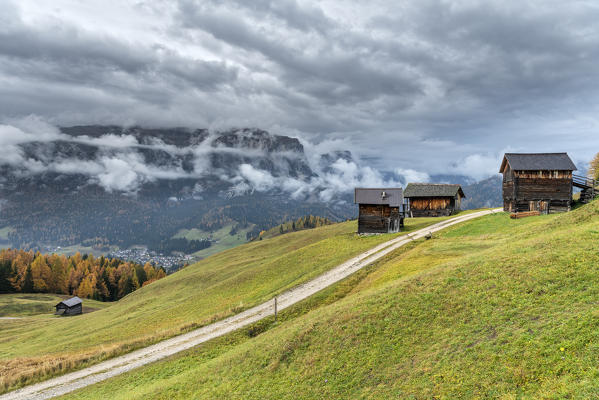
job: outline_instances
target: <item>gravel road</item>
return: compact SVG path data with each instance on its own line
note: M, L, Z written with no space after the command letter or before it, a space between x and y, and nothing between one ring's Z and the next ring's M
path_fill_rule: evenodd
M180 352L258 321L274 314L274 301L271 300L233 316L198 329L86 368L19 389L0 396L0 400L47 399L62 395L121 374ZM501 209L481 211L449 219L409 234L400 236L379 245L343 263L312 280L287 291L277 296L277 307L279 311L284 309L347 277L357 271L412 241L461 222L502 211Z

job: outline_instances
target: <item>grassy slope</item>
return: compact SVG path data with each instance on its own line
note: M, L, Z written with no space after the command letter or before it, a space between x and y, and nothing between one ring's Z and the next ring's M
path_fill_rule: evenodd
M0 240L8 240L8 234L14 229L11 227L2 227L4 228L0 228ZM0 249L6 248L10 248L11 247L10 243L6 243L4 244L0 244Z
M599 279L597 242L599 238L599 201L567 214L511 220L504 214L490 216L458 226L389 256L353 285L350 293L341 300L322 306L277 326L266 327L264 333L252 339L242 332L211 342L181 356L154 364L66 397L86 399L110 396L114 399L159 398L171 399L198 398L288 399L311 398L597 398L599 394Z
M314 277L359 253L393 237L394 235L359 237L353 233L356 228L354 221L281 236L273 239L253 242L215 255L128 295L107 309L74 318L35 320L0 321L0 373L4 386L19 385L130 350L217 320L269 299L278 293ZM408 221L407 232L437 221L433 219Z
M48 318L59 318L52 315L55 310L54 306L59 302L68 297L54 294L0 294L0 317L25 317ZM88 312L106 308L112 304L88 299L83 299L84 312Z
M0 229L0 239L8 240L8 234L12 232L13 230L13 228L9 227L5 227Z
M195 228L191 229L184 229L178 232L173 238L185 238L189 240L200 240L210 238L215 241L209 248L201 250L193 254L197 259L205 258L222 251L238 246L247 242L246 233L253 229L253 225L251 225L247 228L241 229L233 235L230 235L231 230L235 225L228 225L214 232L207 232Z

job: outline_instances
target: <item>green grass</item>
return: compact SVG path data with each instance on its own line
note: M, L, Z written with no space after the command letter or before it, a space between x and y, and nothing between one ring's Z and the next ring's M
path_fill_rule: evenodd
M247 242L246 234L253 229L253 224L244 229L240 229L233 235L229 234L234 227L234 225L228 225L214 232L209 232L194 228L192 229L184 229L178 232L173 238L185 238L189 240L200 240L209 238L214 241L210 247L197 252L192 255L197 259L201 259L231 248L238 246Z
M320 302L314 299L300 313L296 308L282 313L283 323L255 326L208 343L183 354L95 385L65 397L71 399L93 399L109 397L116 399L219 399L405 398L410 399L498 398L503 399L583 399L599 397L599 222L599 201L569 213L512 220L504 213L477 219L435 234L432 240L422 240L389 255L367 270L329 289Z
M0 228L0 240L7 241L9 233L10 233L15 230L11 227L2 227L4 228ZM7 248L11 248L11 244L9 243L3 243L5 244L0 244L0 249Z
M109 308L75 318L32 320L0 321L0 375L5 374L3 388L14 387L102 360L224 318L267 300L279 293L315 277L355 255L395 236L387 235L360 237L355 234L356 222L352 221L305 231L297 232L266 240L248 243L214 255L138 290L118 301ZM440 220L438 219L415 219L407 221L405 233Z
M77 244L75 245L62 247L54 252L54 253L63 255L67 256L71 256L77 253L84 254L90 254L96 256L94 257L99 257L105 253L105 251L97 250L90 246L85 246L81 244ZM114 249L118 249L115 246Z
M59 302L71 296L51 294L0 294L0 317L18 317L22 318L26 317L59 318L53 315L55 310L54 306ZM91 312L108 307L112 303L101 302L89 299L83 299L84 312Z
M0 229L0 239L4 240L8 240L8 237L9 233L13 232L14 230L13 228L9 227L5 227Z

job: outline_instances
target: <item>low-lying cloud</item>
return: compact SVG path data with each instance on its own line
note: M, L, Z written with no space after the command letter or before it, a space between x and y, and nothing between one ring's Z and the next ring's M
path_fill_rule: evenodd
M317 145L301 140L311 156L289 150L272 151L259 147L230 147L218 143L220 132L210 132L206 138L198 143L183 147L165 144L159 137L144 137L143 143L131 134L113 132L95 137L68 135L39 118L32 116L9 124L0 125L0 166L10 167L11 171L19 176L41 174L50 172L67 175L80 175L86 177L89 184L97 184L109 192L121 192L135 194L144 184L163 180L194 179L198 181L194 190L194 197L201 197L203 177L216 177L230 185L227 195L237 196L253 192L274 192L285 193L294 199L316 199L327 201L348 193L355 187L398 186L408 177L427 178L427 174L409 170L397 170L397 176L390 178L382 173L351 158L351 154L341 148L344 142L336 141L322 145L328 164L323 164L323 154L316 153ZM89 146L94 149L92 157L82 157L68 153L51 151L57 143ZM162 160L148 163L141 151L152 151L163 156ZM182 160L191 158L191 167L184 168ZM215 165L213 160L215 156L219 159L224 156L223 164ZM252 135L247 132L239 131L238 135ZM33 145L36 151L25 150Z

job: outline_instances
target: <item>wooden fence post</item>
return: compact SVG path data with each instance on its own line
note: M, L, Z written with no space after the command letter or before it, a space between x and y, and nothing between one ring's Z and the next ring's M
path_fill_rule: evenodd
M276 323L277 320L277 299L275 296L274 301L274 317Z

